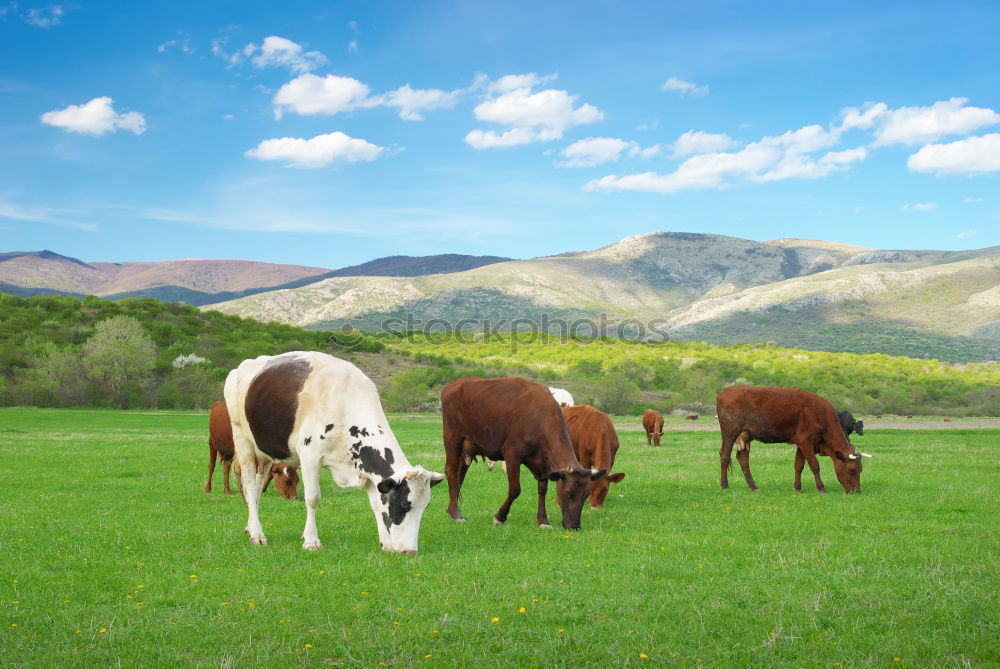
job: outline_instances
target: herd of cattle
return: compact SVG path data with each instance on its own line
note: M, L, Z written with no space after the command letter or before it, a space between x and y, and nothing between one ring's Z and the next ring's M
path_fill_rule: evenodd
M226 493L230 493L230 471L233 467L249 514L245 528L252 544L267 544L259 516L259 496L273 480L281 496L296 500L299 477L303 481L306 515L303 549L320 549L315 516L320 497L319 472L326 468L338 486L365 489L374 515L383 550L410 554L417 551L420 520L430 500L430 488L447 478L449 490L448 516L464 523L458 503L466 472L477 458L503 462L508 480L508 495L494 516L494 524L505 524L512 503L519 497L521 464L536 478L538 489L537 524L550 529L545 502L549 483L554 481L564 529L578 529L585 500L594 508L603 506L611 484L620 482L626 474L612 471L620 442L610 416L588 405L575 405L569 392L518 378L461 378L447 385L440 396L446 461L444 475L410 463L390 428L373 382L353 364L319 352L294 352L244 361L227 376L224 401L216 402L210 413L208 493L217 460L222 459ZM757 489L749 468L750 441L796 445L794 490L801 490L801 471L808 462L819 492L825 492L816 455L831 457L838 480L847 493L859 492L863 457L872 457L855 449L848 438L851 433L863 434L863 424L815 394L800 390L740 385L726 388L717 395L717 416L721 431L721 487L727 488L733 447L749 488ZM650 408L641 418L648 444L661 445L663 416Z

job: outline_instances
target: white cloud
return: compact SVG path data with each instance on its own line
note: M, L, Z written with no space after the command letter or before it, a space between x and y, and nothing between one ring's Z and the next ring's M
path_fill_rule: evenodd
M548 89L533 93L532 88L548 81L552 78L532 74L507 75L487 85L487 98L473 109L478 120L511 127L500 134L494 131L473 130L466 135L466 142L478 149L506 147L538 141L547 141L561 138L566 130L576 126L597 122L604 118L604 113L588 103L575 106L577 98L564 90Z
M913 171L933 173L937 175L956 174L976 174L1000 171L1000 134L994 133L981 136L968 138L945 144L930 144L923 147L907 159L907 167Z
M957 234L956 237L962 239L970 237L976 235L979 231L976 229L968 229Z
M78 222L71 212L55 212L48 208L31 206L27 207L0 200L0 219L12 220L21 222L38 223L59 227L89 231L94 231L98 229L97 224Z
M275 115L279 119L285 109L304 115L324 114L330 115L355 109L374 106L378 103L370 98L370 88L354 78L329 75L322 77L311 74L304 74L281 86L273 99Z
M37 27L46 28L52 27L60 24L61 20L65 13L61 5L53 5L43 9L34 8L30 9L23 16L24 21L30 25Z
M606 191L627 190L666 193L672 193L687 189L726 188L732 184L732 179L743 179L756 182L765 182L796 178L817 178L829 175L867 157L867 152L864 148L827 153L817 161L807 154L835 145L840 137L840 129L825 129L817 125L811 125L775 136L767 136L746 146L739 151L702 153L686 158L674 172L666 174L647 173L622 176L610 175L589 182L583 187L591 191Z
M341 132L336 132L320 135L307 140L299 138L287 137L263 140L256 148L246 151L245 156L260 160L273 160L284 161L290 166L306 168L319 168L336 161L345 162L374 161L385 149L362 139L353 138Z
M642 123L636 126L634 130L641 131L650 131L658 129L660 124L660 119L655 119L654 121L647 123Z
M963 199L963 203L967 203L972 204L981 203L985 202L983 198L973 197L967 197Z
M967 98L954 97L947 101L939 101L930 106L918 107L907 107L886 111L878 116L879 127L876 132L875 147L898 143L906 145L913 145L936 141L944 136L968 134L981 128L1000 123L1000 115L991 109L965 106Z
M629 156L646 158L659 154L661 150L660 146L656 145L643 149L635 142L615 138L603 137L594 137L577 141L561 150L561 154L566 160L555 163L559 167L590 167L609 162L616 162L626 151Z
M348 53L355 54L358 52L359 45L359 41L356 39L349 41L346 50Z
M274 36L268 36L263 40L262 44L254 49L257 54L253 59L253 63L257 68L272 67L284 67L295 73L304 73L326 64L328 60L323 54L317 51L305 51L301 45L285 38Z
M121 129L130 131L137 135L146 131L145 119L141 113L132 111L123 113L116 112L112 105L113 101L110 97L104 96L95 98L82 105L71 105L63 109L46 112L41 117L42 123L63 128L68 131L89 134L98 136Z
M924 203L904 204L901 209L904 211L914 211L927 212L937 210L937 204L932 202L926 202Z
M172 48L176 48L186 54L191 54L195 52L195 49L190 46L190 38L186 38L182 39L171 39L157 46L157 53L164 53Z
M421 111L453 107L462 91L456 90L449 92L437 89L414 89L406 84L397 90L386 93L377 98L380 104L387 106L399 108L399 116L405 120L419 121L424 120Z
M885 102L873 103L868 102L861 109L852 107L843 109L841 113L842 119L842 123L841 128L845 130L854 129L869 129L875 124L877 120L885 115L889 109Z
M724 151L738 147L741 143L726 134L715 134L702 131L689 130L678 137L673 146L673 156L683 156Z
M211 41L211 51L215 56L227 61L229 67L233 67L242 63L256 51L257 47L251 43L242 48L230 53L225 50L227 42L227 38L218 38Z
M682 96L703 97L709 94L709 85L698 85L688 81L675 77L669 77L661 86L661 90L671 92L679 92Z

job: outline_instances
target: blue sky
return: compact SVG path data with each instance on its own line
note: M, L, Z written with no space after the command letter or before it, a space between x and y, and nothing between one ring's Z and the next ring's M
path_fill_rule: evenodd
M882 248L977 248L1000 243L1000 2L985 2L436 2L253 3L249 2L0 2L0 251L48 249L87 260L130 261L195 257L247 259L338 268L390 254L471 253L526 257L595 248L633 234L658 230L718 233L760 240L795 236Z

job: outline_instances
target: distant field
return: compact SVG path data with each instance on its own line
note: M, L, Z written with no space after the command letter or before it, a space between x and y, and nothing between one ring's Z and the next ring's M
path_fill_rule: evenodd
M792 448L754 444L751 461L760 492L750 493L737 472L730 492L718 489L718 438L714 432L683 431L685 420L673 425L665 448L648 448L640 431L624 429L617 470L628 473L603 510L585 510L580 532L540 531L534 525L534 495L529 477L505 527L494 527L490 519L505 495L504 473L475 466L467 478L461 509L470 522L458 525L446 518L447 484L436 487L422 526L420 555L402 556L380 552L372 514L362 491L336 489L326 477L317 520L324 548L315 554L300 550L303 506L268 493L261 504L268 547L250 547L242 530L246 519L240 499L222 494L220 469L213 494L203 493L207 465L206 416L195 412L0 409L0 447L6 455L0 502L0 661L1 666L356 666L370 667L579 666L995 666L1000 664L1000 541L997 445L1000 429L891 430L870 425L858 443L877 457L865 463L860 496L843 495L828 459L820 458L829 495L819 495L806 475L801 495L791 492ZM413 462L443 471L438 416L391 416L393 429ZM638 425L626 416L620 426Z

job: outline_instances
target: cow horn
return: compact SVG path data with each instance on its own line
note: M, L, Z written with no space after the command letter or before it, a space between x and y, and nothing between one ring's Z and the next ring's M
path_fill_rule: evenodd
M596 468L591 468L590 471L591 475L596 475L599 470Z
M859 455L863 457L872 458L873 456L873 455L862 452L858 452Z
M852 460L856 460L860 459L861 456L857 453L852 453L848 454L848 459Z

